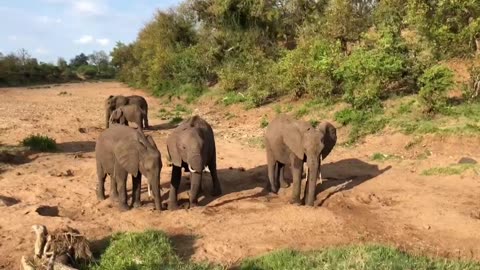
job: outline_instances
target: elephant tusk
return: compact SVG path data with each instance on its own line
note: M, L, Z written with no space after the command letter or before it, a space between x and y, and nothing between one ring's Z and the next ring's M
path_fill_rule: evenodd
M188 167L190 171L190 172L195 173L197 172L192 168L190 164L189 163Z
M207 165L206 167L205 165L204 172L206 172L210 173L210 171Z
M319 176L320 184L324 183L323 182L321 171L322 156L320 156L320 162L318 170L319 168Z
M149 198L153 197L152 196L151 188L150 184L147 184L148 194Z

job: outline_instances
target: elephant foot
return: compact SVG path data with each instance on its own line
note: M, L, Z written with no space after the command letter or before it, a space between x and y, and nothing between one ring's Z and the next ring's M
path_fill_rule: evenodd
M302 205L302 201L299 199L292 199L288 202L291 204L296 205Z
M120 212L124 212L129 210L129 208L127 204L125 204L121 203L120 205L119 203L119 208Z
M111 193L110 195L110 199L114 201L118 201L119 197L119 195L117 194Z
M280 185L281 188L286 188L290 187L290 184L286 182L281 182Z
M100 201L107 199L106 198L104 194L97 193L97 199Z
M133 204L133 208L138 208L142 206L141 202L134 202Z
M178 204L176 203L168 203L168 210L172 211L175 210L179 209Z
M198 203L196 202L190 202L189 209L193 208L198 207Z
M212 196L217 197L221 195L222 195L222 193L221 189L214 189L211 194Z

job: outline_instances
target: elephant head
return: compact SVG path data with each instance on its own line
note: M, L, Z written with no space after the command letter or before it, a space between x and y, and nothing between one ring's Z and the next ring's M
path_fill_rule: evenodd
M121 108L117 108L119 109L115 109L111 114L109 119L109 123L118 123L123 125L127 125L127 121L123 111Z
M175 166L180 167L182 166L182 161L186 162L189 166L189 170L192 172L202 172L206 165L206 160L203 159L206 155L202 153L203 145L203 140L195 130L189 124L183 129L178 131L167 139L167 147L169 155L170 160Z
M320 173L320 166L324 158L326 158L333 148L337 139L335 126L327 122L322 122L317 129L309 124L298 124L288 125L284 127L284 134L283 138L284 142L297 158L307 162L307 182L315 183ZM313 205L314 197L314 190L311 195L307 197L307 205Z
M160 178L160 174L162 167L161 155L156 145L151 136L145 136L140 132L138 132L137 140L125 140L116 145L114 152L118 161L127 172L135 177L136 177L139 172L148 179L149 187L151 187L153 192L156 210L161 210Z
M121 106L129 104L128 103L128 98L124 96L119 95L115 96L111 95L106 99L105 104L106 125L107 129L109 127L109 123L110 117L113 111Z

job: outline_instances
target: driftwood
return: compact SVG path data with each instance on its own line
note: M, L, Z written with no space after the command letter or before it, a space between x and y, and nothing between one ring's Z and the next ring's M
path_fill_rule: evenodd
M33 257L22 256L21 260L22 270L76 270L68 264L86 263L90 262L92 258L92 254L90 250L88 241L76 230L67 226L66 228L56 230L51 233L49 233L44 225L33 225L32 229L35 234L34 253Z

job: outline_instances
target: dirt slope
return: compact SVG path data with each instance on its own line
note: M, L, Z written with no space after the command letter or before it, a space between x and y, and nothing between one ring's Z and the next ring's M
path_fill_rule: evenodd
M110 94L142 94L117 83L86 83L57 86L47 89L10 88L0 90L0 144L15 145L23 138L33 133L41 133L55 138L62 149L57 153L33 154L18 164L0 167L0 199L9 203L0 208L0 269L15 269L22 254L30 252L33 235L30 231L31 224L41 223L52 229L62 225L68 225L78 229L100 248L112 233L127 230L160 229L169 233L182 256L187 259L204 260L232 265L244 258L281 248L313 249L331 245L365 242L377 242L390 244L423 254L480 259L480 176L472 170L453 176L421 176L422 170L456 163L462 156L480 160L478 149L480 138L427 138L405 151L405 145L414 139L398 134L385 134L369 137L366 142L354 148L336 147L323 166L324 185L320 186L316 208L292 206L287 203L291 189L282 190L278 196L266 196L261 192L266 180L265 155L263 149L250 147L242 143L247 136L260 136L259 120L264 114L274 115L270 108L248 111L236 111L238 117L226 121L225 113L230 109L213 108L208 102L194 106L194 110L212 123L216 136L220 180L225 194L219 198L204 197L199 203L206 207L172 212L152 213L153 203L147 198L145 180L142 195L144 207L121 213L107 200L98 203L95 196L96 181L94 151L95 140L104 127L103 100ZM164 161L166 156L165 142L170 126L156 116L160 108L173 106L147 96L150 107L150 121L158 130L146 131L153 136L161 150ZM395 153L404 159L376 163L369 159L374 152ZM162 172L163 194L166 199L171 168L165 166ZM420 159L416 157L427 149L432 153L427 159ZM62 177L69 169L74 175ZM185 190L180 197L188 198ZM58 95L65 90L68 95Z

